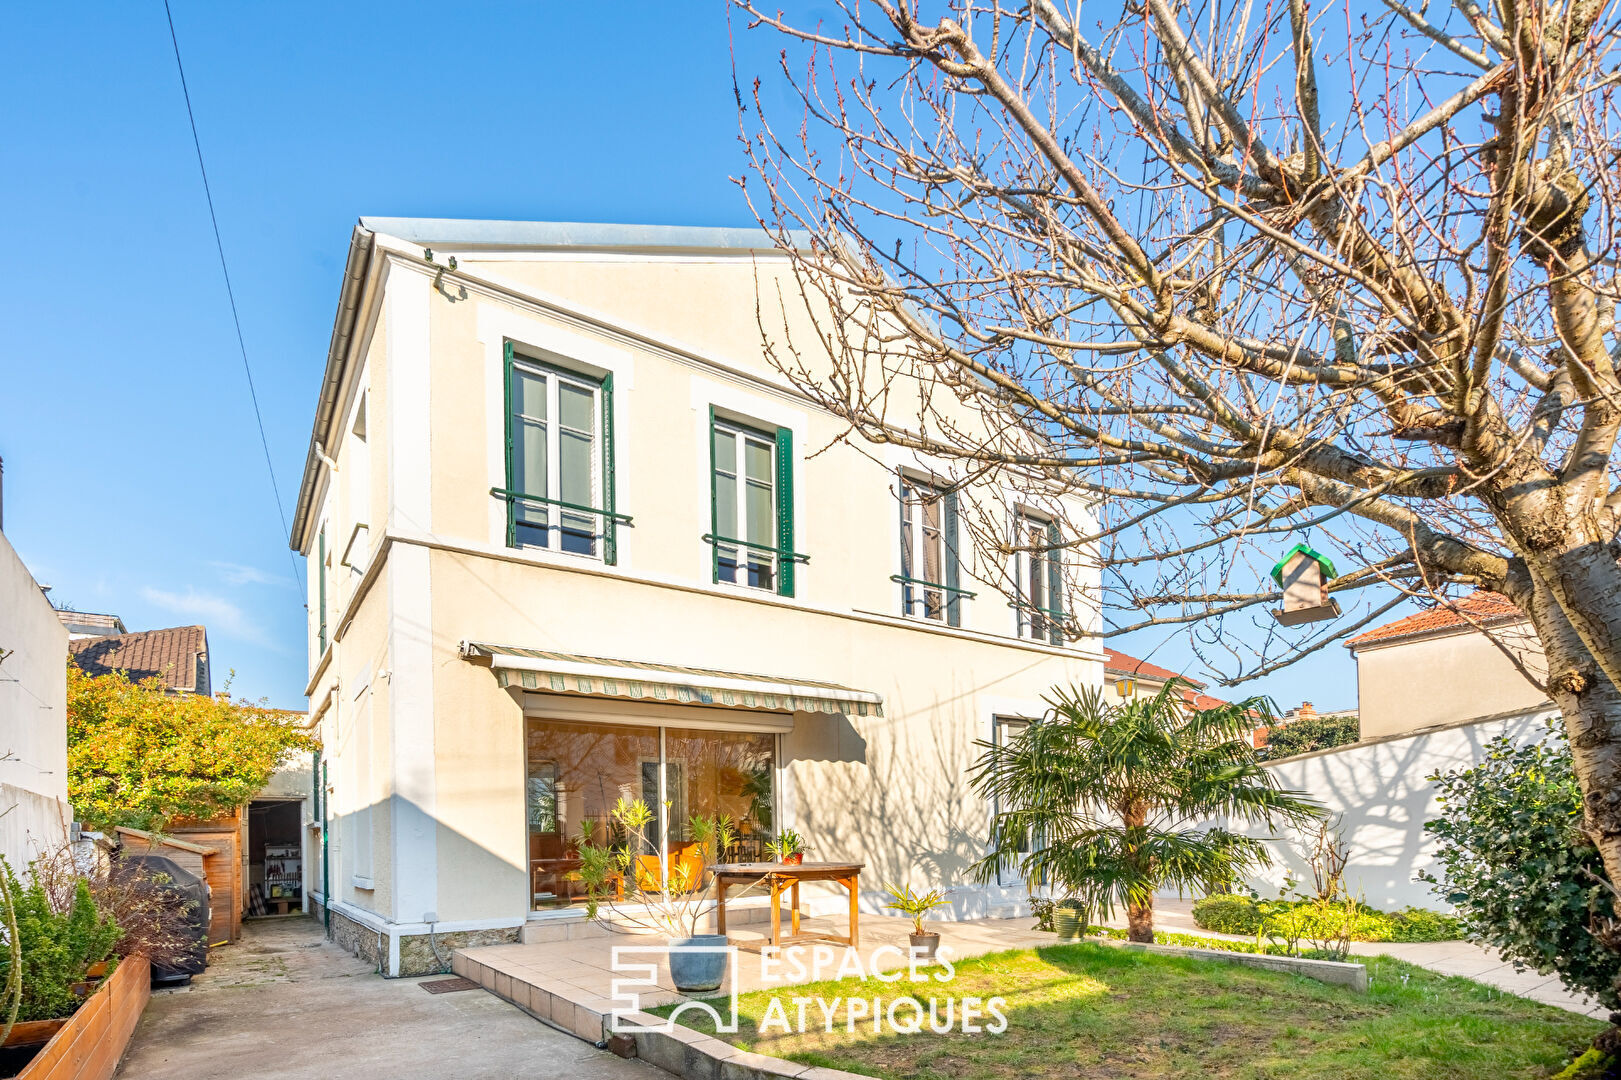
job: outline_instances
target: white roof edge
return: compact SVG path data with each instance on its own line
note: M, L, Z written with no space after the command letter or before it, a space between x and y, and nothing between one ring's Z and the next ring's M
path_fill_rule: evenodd
M531 248L645 250L652 249L766 251L778 249L773 235L762 228L717 227L439 218L361 217L362 229L391 236L411 243L449 248ZM796 249L809 248L810 234L795 229L788 234Z

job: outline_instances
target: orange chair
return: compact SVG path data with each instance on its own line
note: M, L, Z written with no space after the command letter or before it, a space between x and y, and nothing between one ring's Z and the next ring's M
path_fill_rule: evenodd
M684 880L688 891L695 891L703 885L704 862L701 845L694 841L672 844L669 856L669 870L672 887ZM652 892L660 889L660 861L657 855L641 855L636 858L637 884L642 891Z

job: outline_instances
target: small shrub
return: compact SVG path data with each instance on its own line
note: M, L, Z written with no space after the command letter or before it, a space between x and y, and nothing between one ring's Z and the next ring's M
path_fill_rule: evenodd
M18 1019L23 1021L52 1019L70 1016L82 1001L72 987L83 979L89 967L110 957L121 932L115 922L98 911L88 882L79 879L63 907L54 906L38 875L31 871L26 886L4 861L0 858L0 887L6 888L15 909L22 959L22 993ZM0 983L10 973L10 950L0 950Z
M1456 940L1463 937L1461 923L1455 917L1421 908L1410 907L1386 916L1390 926L1387 937L1371 940L1383 940L1393 942L1426 942Z
M1418 875L1455 906L1463 930L1471 939L1499 951L1505 959L1543 973L1556 971L1567 989L1592 996L1608 1008L1620 1008L1621 953L1608 948L1592 930L1613 911L1602 859L1582 830L1582 793L1573 771L1572 755L1560 725L1552 727L1550 741L1521 746L1504 737L1488 742L1484 760L1475 766L1429 777L1438 784L1441 810L1424 828L1438 840L1439 875L1424 871Z
M1036 920L1035 930L1049 932L1055 932L1053 920L1055 901L1047 898L1032 898L1030 902L1031 914Z
M1234 894L1217 894L1202 898L1194 903L1192 913L1196 924L1202 928L1216 932L1243 935L1252 935L1258 932L1261 926L1262 916L1256 900L1250 897Z
M1285 726L1271 728L1268 735L1268 744L1261 752L1266 759L1272 760L1357 742L1360 736L1359 721L1356 716L1316 717L1298 720Z
M1192 915L1199 928L1215 932L1250 936L1260 933L1268 919L1275 921L1288 916L1290 932L1299 931L1299 939L1325 940L1338 935L1345 921L1345 904L1283 899L1262 901L1238 894L1217 894L1194 902ZM1456 940L1464 936L1458 919L1426 909L1410 907L1400 912L1384 912L1359 902L1349 936L1352 941L1405 943Z

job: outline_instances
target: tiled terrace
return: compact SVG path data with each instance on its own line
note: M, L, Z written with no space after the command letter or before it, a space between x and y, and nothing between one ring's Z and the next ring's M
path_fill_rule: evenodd
M605 1016L626 1002L612 1000L612 982L629 976L611 969L614 947L663 946L666 938L610 932L579 921L553 924L554 941L533 940L537 932L546 933L547 923L531 924L529 943L488 946L458 951L453 958L453 970L542 1019L594 1042L603 1038ZM1032 930L1033 920L1026 918L931 923L942 935L942 946L953 959L996 951L1052 944L1054 935ZM859 923L860 962L877 963L884 972L904 967L911 926L910 919L863 913ZM763 922L729 925L729 942L740 946L736 973L739 992L812 981L810 971L796 979L780 964L765 973L750 950L767 940ZM632 963L657 963L657 990L642 989L639 1002L644 1009L679 999L663 956L627 956ZM807 965L820 962L820 978L835 978L846 955L844 945L811 946L803 956ZM848 927L847 915L825 915L802 918L802 932L844 934ZM733 989L730 975L721 992Z

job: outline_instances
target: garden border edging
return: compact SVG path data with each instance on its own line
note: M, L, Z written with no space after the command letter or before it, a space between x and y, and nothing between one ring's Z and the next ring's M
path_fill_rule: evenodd
M1121 948L1167 955L1187 956L1195 959L1233 963L1289 974L1296 974L1329 985L1343 986L1359 993L1368 993L1369 985L1366 966L1361 963L1322 960L1171 945L1088 938L1086 940Z

